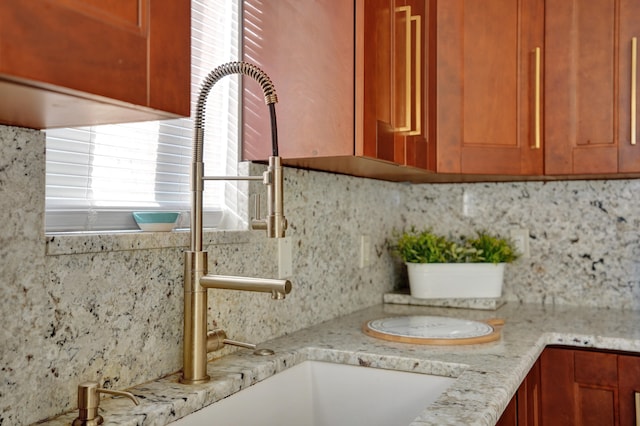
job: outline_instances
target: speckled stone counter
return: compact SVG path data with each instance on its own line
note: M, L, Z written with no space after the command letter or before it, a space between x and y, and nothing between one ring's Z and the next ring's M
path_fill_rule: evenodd
M178 384L178 374L128 389L140 398L141 404L135 407L126 399L106 399L101 404L105 425L163 425L193 412L304 360L316 360L418 372L457 378L454 384L412 422L410 426L443 425L494 425L528 371L546 345L555 344L640 352L640 312L603 309L525 305L508 303L495 311L490 311L385 304L366 309L259 345L275 349L276 355L259 358L246 349L209 363L208 371L213 380L205 385L187 386ZM438 315L477 320L502 317L505 321L501 340L480 345L432 346L397 343L372 338L361 332L361 326L367 320L398 315ZM74 412L49 421L48 425L69 425L75 416Z

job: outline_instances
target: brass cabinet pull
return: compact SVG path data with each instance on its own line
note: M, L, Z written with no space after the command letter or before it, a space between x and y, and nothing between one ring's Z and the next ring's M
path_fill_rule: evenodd
M631 41L631 106L630 110L631 118L631 145L635 145L637 141L637 119L636 121L637 113L637 37L633 37Z
M421 104L422 100L421 75L421 51L422 47L421 42L422 29L421 16L417 15L411 17L411 21L414 23L416 28L415 33L415 84L414 91L416 95L414 112L415 110L415 129L412 125L412 130L407 134L412 135L421 135Z
M635 397L635 422L636 426L640 426L640 392L636 392L634 393Z
M541 145L541 48L537 46L534 50L535 60L535 66L534 103L535 101L534 110L534 143L532 147L534 149L540 149Z
M422 90L421 83L421 67L422 57L421 53L422 47L422 28L421 15L412 16L411 6L406 6L396 7L394 11L405 14L406 29L405 32L405 69L404 69L406 85L405 90L405 111L404 124L400 127L396 127L395 131L406 132L406 135L420 135L422 131L421 126L422 122L421 117ZM415 67L413 71L415 74L415 85L412 85L412 71L411 62L415 57ZM416 95L415 106L412 102L412 90ZM415 25L415 42L412 41L412 34ZM415 128L412 120L415 115Z
M404 122L403 124L397 123L395 130L399 132L406 132L411 130L411 65L411 6L403 6L395 8L395 12L404 14L405 26L404 38L405 54L404 78L405 84L405 109Z

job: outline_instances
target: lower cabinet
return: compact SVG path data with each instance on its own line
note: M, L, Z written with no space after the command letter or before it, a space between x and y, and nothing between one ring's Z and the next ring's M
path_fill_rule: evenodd
M541 425L540 418L541 407L540 366L540 359L533 366L518 389L515 396L514 396L496 424L498 426L536 426Z
M498 421L496 426L625 426L640 425L640 356L604 351L563 347L547 347L528 374Z
M540 358L542 409L542 425L547 426L587 425L600 426L629 426L638 424L636 418L636 394L640 399L640 356L627 355L609 352L556 347L546 348Z
M618 355L618 362L619 376L618 387L620 425L640 425L640 356Z

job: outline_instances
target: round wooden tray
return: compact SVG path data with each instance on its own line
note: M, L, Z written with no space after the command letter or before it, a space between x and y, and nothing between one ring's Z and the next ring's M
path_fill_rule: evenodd
M482 321L476 321L445 317L431 316L398 316L367 321L362 328L364 333L373 337L389 341L414 344L437 345L458 345L488 343L500 339L501 335L501 329L505 321L501 319L489 319Z

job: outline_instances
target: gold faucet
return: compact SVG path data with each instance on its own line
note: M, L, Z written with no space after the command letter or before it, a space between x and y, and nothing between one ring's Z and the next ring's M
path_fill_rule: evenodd
M135 405L139 405L137 398L129 392L112 390L100 388L98 382L91 382L84 382L78 385L78 417L72 422L72 426L96 426L103 423L103 418L98 413L99 404L100 400L99 393L104 393L119 396L123 396L132 400Z
M207 333L207 289L212 288L265 292L271 293L273 299L283 299L291 290L291 284L289 280L212 275L208 275L208 257L202 246L203 222L202 205L204 180L261 180L267 187L267 203L268 211L266 219L254 218L251 222L252 229L265 229L269 238L284 238L287 224L283 211L283 178L281 161L278 153L275 105L277 98L273 84L267 75L260 68L245 62L232 62L217 67L206 77L201 88L196 107L192 166L191 171L191 249L185 252L184 279L184 325L183 370L180 382L186 384L197 384L207 382L210 377L206 374L207 352L225 346L216 343L219 339L219 333ZM267 171L261 176L240 177L236 176L204 176L203 150L204 140L204 112L207 96L214 85L223 77L232 74L244 74L256 80L262 87L271 118L272 150Z

